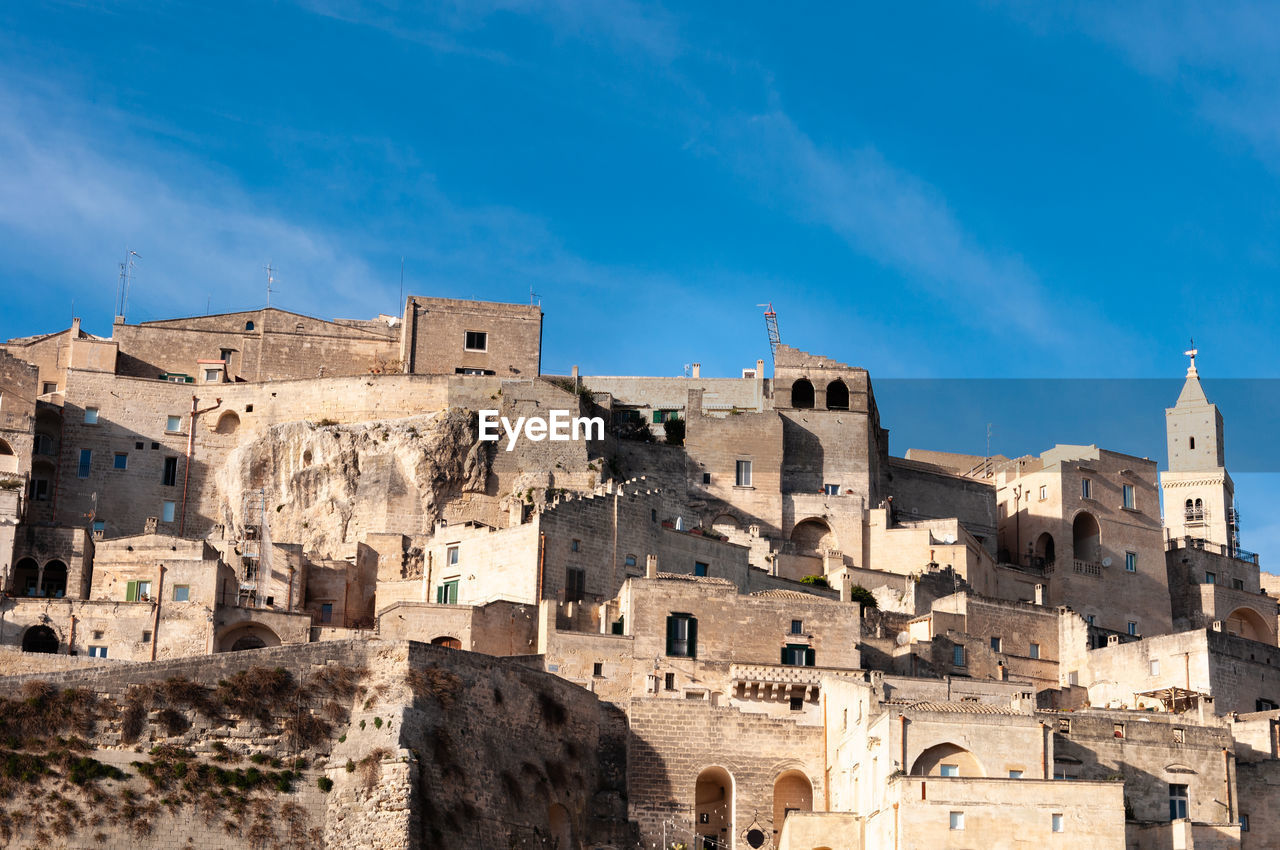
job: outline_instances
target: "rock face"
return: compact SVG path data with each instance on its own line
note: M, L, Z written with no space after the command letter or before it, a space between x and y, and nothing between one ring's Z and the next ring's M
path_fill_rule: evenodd
M478 441L475 413L451 408L437 413L349 425L333 425L293 422L273 426L257 438L234 449L216 475L220 514L229 532L257 522L255 504L264 504L272 540L302 542L307 550L321 557L340 557L339 552L369 532L430 533L449 502L465 493L484 494L490 478L492 444Z

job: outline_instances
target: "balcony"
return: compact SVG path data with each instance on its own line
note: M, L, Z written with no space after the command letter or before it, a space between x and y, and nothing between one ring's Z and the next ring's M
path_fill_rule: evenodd
M1102 569L1101 564L1096 562L1073 559L1073 569L1074 573L1079 574L1100 577Z

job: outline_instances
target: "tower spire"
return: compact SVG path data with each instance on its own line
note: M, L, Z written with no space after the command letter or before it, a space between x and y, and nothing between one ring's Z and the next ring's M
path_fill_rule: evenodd
M1196 358L1198 351L1195 346L1194 338L1190 338L1190 348L1183 353L1190 358L1190 361L1187 373L1187 378L1198 378L1198 372L1196 366Z

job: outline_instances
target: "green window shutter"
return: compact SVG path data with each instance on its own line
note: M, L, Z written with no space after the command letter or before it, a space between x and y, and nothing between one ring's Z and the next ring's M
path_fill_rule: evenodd
M688 658L697 658L696 646L697 642L697 619L690 617L688 621Z
M674 646L676 623L676 618L673 616L667 616L667 630L666 653L669 657L673 654Z
M659 424L662 422L661 413L660 411L654 410L652 417L652 422L655 424Z
M816 666L816 654L814 649L810 647L805 649L804 654L804 660L805 666L811 667Z
M126 597L126 601L137 601L138 597L138 581L129 581L127 584Z
M446 604L446 595L447 589L445 585L442 585L437 588L436 601L437 604Z

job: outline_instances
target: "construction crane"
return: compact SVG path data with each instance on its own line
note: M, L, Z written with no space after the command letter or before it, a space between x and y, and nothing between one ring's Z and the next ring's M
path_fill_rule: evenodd
M757 306L766 308L764 315L770 348L773 355L776 357L776 352L781 343L776 313L771 302L766 304L758 304Z

